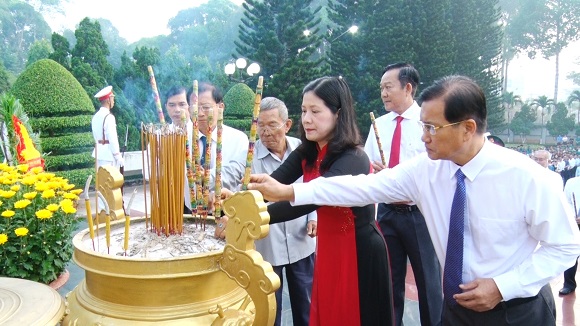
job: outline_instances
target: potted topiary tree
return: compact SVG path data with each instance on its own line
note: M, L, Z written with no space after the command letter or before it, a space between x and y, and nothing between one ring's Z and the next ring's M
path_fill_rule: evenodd
M254 103L255 97L255 93L246 84L238 83L229 89L227 93L224 96L225 111L224 112L224 124L242 131L249 135L253 114Z
M91 154L94 143L91 131L91 120L95 110L93 104L81 85L71 73L55 61L48 59L43 59L32 64L18 77L10 91L19 100L29 115L32 128L41 134L41 141L43 149L46 153L51 153L46 158L46 169L68 179L72 184L83 185L89 174L94 173L94 159Z

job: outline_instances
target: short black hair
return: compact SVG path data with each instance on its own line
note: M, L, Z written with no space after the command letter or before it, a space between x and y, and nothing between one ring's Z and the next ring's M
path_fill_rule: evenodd
M183 87L179 86L172 86L165 94L165 102L163 103L167 104L168 99L173 96L180 94L187 94L187 90Z
M198 86L198 94L210 91L212 92L212 96L215 102L218 104L223 102L223 94L221 90L216 86L208 82L200 82ZM191 103L189 103L191 95L193 92L193 88L190 88L187 93L187 99L189 104L191 105Z
M468 77L456 75L452 75L437 80L422 92L419 98L420 103L440 98L444 101L445 105L444 111L445 119L451 123L462 121L468 119L473 119L477 125L477 133L481 134L485 133L487 126L487 112L485 95L481 87L474 81Z
M407 83L410 83L412 87L412 96L415 96L420 79L419 73L414 66L408 63L400 62L386 66L382 74L383 75L388 71L392 70L399 69L398 79L402 88L404 88Z

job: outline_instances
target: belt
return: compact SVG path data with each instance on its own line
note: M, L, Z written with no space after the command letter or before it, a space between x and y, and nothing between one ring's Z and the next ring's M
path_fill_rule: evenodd
M522 298L516 298L506 301L501 302L498 304L492 309L489 311L498 311L505 310L509 308L513 307L526 303L530 302L538 298L538 294L537 296Z
M403 213L412 212L418 210L418 208L416 205L396 204L385 204L388 208L397 212L398 213Z
M98 140L98 143L101 144L109 144L109 140Z

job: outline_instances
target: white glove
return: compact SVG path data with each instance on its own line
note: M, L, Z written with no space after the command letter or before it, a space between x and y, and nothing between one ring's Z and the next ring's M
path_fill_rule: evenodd
M124 166L124 160L120 153L114 154L115 164L116 167L120 167Z

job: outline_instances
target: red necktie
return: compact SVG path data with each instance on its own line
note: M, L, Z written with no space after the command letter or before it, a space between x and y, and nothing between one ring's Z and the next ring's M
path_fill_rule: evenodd
M401 141L401 122L404 118L401 116L397 116L396 118L397 122L393 135L392 140L390 156L388 167L391 168L399 164L400 153Z

